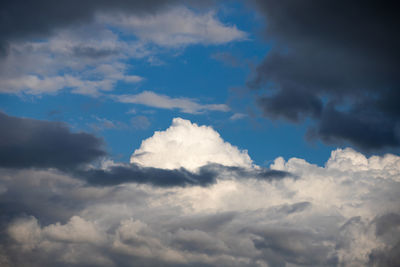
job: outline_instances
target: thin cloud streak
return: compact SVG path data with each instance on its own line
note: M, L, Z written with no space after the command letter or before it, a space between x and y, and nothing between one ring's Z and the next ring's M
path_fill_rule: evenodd
M166 95L158 94L154 92L150 91L144 91L140 93L135 95L115 95L111 97L119 102L124 103L140 104L151 107L163 109L177 109L184 113L193 114L198 114L203 113L207 111L216 111L227 112L231 109L225 104L200 104L197 100L189 98L181 97L177 98L173 98Z

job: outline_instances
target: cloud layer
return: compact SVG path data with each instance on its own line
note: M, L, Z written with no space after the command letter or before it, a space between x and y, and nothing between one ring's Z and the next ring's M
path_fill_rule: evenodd
M164 169L129 166L119 163L104 163L101 169L87 169L68 174L54 169L0 169L0 195L1 223L0 261L3 266L133 266L356 266L397 266L400 243L400 157L392 155L366 157L350 148L335 150L323 168L298 158L289 159L277 158L268 171L252 168L247 154L224 142L212 128L198 125L176 118L171 127L143 142L141 149L149 149L157 142L162 146L171 143L171 157L163 157L177 166L164 165ZM195 145L200 149L191 149L187 133L195 140L202 140L216 146L222 155L229 152L243 161L231 159L224 164L232 166L210 165L201 167L196 173L172 168L200 166L202 161L194 165L187 159L208 155L207 163L212 159L211 146ZM172 182L180 177L193 181L197 176L212 182L205 184L189 182L184 186L161 186L155 179ZM164 155L165 150L156 151L151 148L154 157L144 162L148 165L158 164L157 153ZM151 181L142 183L140 179Z

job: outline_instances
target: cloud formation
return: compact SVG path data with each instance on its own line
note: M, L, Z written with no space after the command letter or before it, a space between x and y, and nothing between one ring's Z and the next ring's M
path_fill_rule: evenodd
M114 89L118 82L129 83L138 83L145 78L129 72L131 61L146 58L150 61L154 61L155 55L166 49L176 49L195 44L222 44L245 39L246 34L231 25L226 25L220 21L214 11L206 11L201 8L196 11L180 5L181 1L170 1L156 0L143 3L139 1L118 1L112 4L102 1L88 1L83 4L61 1L56 5L50 1L42 0L34 2L3 1L0 6L3 11L0 15L0 93L41 95L57 93L62 90L67 89L73 93L94 96L100 96ZM71 8L75 3L80 11L76 12L77 7Z
M400 215L398 194L400 190L400 157L393 155L367 157L351 149L334 150L324 168L308 163L304 159L292 158L287 161L278 157L270 168L275 170L289 171L295 175L271 180L255 179L253 175L226 171L217 172L216 183L207 186L163 187L126 183L104 187L92 186L78 179L49 170L1 170L0 180L2 188L0 199L4 229L0 252L3 265L46 266L72 266L91 265L114 266L131 266L133 262L142 266L194 266L285 266L292 265L315 266L352 266L357 265L394 266L398 262L400 233ZM11 198L18 209L11 211L4 208Z
M233 166L245 168L252 168L252 162L246 150L241 151L236 147L224 141L216 131L208 126L200 126L187 120L179 118L174 118L170 127L164 131L158 131L151 137L142 141L140 148L136 149L131 157L130 162L147 167L154 167L166 169L175 169L184 168L191 171L195 171L201 167L212 163L227 166Z
M28 168L32 167L41 168L53 168L66 169L75 168L89 163L107 154L103 148L103 140L92 135L82 132L76 133L72 133L65 124L57 122L43 121L33 119L13 117L1 112L0 113L0 167L15 168Z
M399 52L397 48L400 44L400 39L394 26L400 22L392 3L379 3L372 1L365 1L362 5L345 1L333 1L323 2L307 1L299 3L292 1L252 1L265 18L266 24L265 36L272 47L261 64L256 69L248 84L252 88L267 90L257 101L265 116L275 119L282 118L294 122L299 122L309 117L315 122L310 128L309 137L319 138L328 143L349 143L365 151L381 150L387 148L398 148L400 144L399 123L399 106L395 103L399 96Z
M181 112L191 114L198 114L207 111L217 111L226 112L230 110L226 104L199 104L196 100L182 97L178 98L172 98L168 96L160 94L150 91L144 91L140 93L135 95L121 95L113 96L113 98L122 103L129 103L145 105L151 107L165 109L179 109Z

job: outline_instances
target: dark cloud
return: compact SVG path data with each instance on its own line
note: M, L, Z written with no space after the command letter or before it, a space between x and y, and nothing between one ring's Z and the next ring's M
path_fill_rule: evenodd
M85 23L91 22L96 14L115 13L134 13L139 15L156 12L160 10L183 2L187 5L198 7L208 6L214 0L198 1L166 0L152 0L148 1L134 0L118 0L114 1L100 0L93 0L81 1L73 0L69 1L65 0L56 1L46 0L5 0L0 2L0 55L7 53L8 45L9 41L27 38L40 38L50 34L58 29Z
M199 173L193 173L184 169L169 170L147 167L140 167L136 165L127 165L125 166L115 166L111 167L107 170L95 169L77 172L77 175L83 178L93 185L110 186L125 183L145 183L160 186L174 186L197 185L205 186L215 182L215 179L218 173L208 169L205 167L200 169Z
M102 146L102 140L90 134L81 132L77 133L72 133L65 124L57 122L43 121L33 119L13 117L0 112L0 166L10 168L28 168L32 167L41 168L53 168L64 169L75 168L88 163L106 154Z
M196 185L205 186L215 183L218 176L222 173L228 172L239 179L246 179L250 177L265 180L281 179L290 175L289 173L282 171L262 169L255 171L251 171L238 167L228 167L216 164L211 164L201 167L198 172L191 172L183 168L170 170L148 167L141 167L134 164L126 165L113 166L107 169L100 169L80 170L75 172L74 174L82 178L92 185L107 186L111 186L126 183L153 184L154 185L163 187Z
M398 123L392 119L382 115L369 112L365 112L361 109L358 113L349 111L345 112L336 110L334 107L326 107L321 115L318 127L309 129L308 137L315 137L317 136L327 143L339 143L345 140L353 143L353 144L366 150L374 150L387 147L396 147L400 145Z
M375 220L376 226L376 235L381 236L389 232L399 226L400 226L400 214L393 213L389 213L379 217Z
M259 169L251 169L251 170L240 167L230 166L225 166L217 164L210 164L208 165L203 167L203 168L207 168L215 171L215 172L222 173L223 171L232 173L235 177L241 178L252 177L257 178L261 180L270 180L281 179L287 177L294 177L291 173L284 171L268 169L261 168Z
M399 91L400 77L399 54L400 38L397 32L399 19L393 2L362 1L362 3L343 1L254 1L257 7L266 17L266 29L265 36L272 46L264 60L256 69L254 76L248 83L249 87L258 89L263 88L269 92L257 101L266 116L273 118L283 118L296 122L308 117L315 119L316 135L324 140L347 141L364 150L377 150L387 147L399 147L400 141L398 130L400 119ZM378 121L383 121L385 129L377 129ZM347 120L340 130L335 129L342 120ZM372 120L366 119L366 115L372 116ZM334 110L344 110L347 112L339 112ZM350 121L355 122L354 126Z
M384 250L374 250L369 256L369 260L370 258L369 264L370 266L389 267L395 267L399 265L400 259L400 241L397 245L392 248L391 248Z
M7 41L28 37L40 37L51 33L56 29L77 24L90 22L95 14L99 12L131 12L139 14L146 12L153 12L159 9L177 1L171 0L131 1L123 0L111 1L103 0L75 1L77 0L68 1L64 0L60 1L42 0L6 0L1 2L0 7L0 46L5 53L7 46Z
M371 252L369 256L370 264L372 266L384 266L391 267L398 266L400 259L400 220L400 214L394 213L389 213L375 219L374 222L376 226L376 233L377 237L381 238L386 243L395 243L391 246L387 246L380 249L376 249Z
M286 263L290 263L307 266L337 266L338 261L336 257L328 254L330 254L329 248L323 245L324 241L328 241L330 238L325 239L310 232L290 229L286 229L277 227L273 229L264 229L260 231L256 231L252 232L258 236L253 239L254 245L257 249L261 250L266 261L272 266L286 266Z

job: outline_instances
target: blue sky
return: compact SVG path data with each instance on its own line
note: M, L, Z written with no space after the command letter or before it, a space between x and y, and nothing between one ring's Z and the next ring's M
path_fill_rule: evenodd
M116 160L127 161L133 150L137 148L142 140L152 135L155 130L167 129L174 117L181 117L203 125L211 125L229 142L247 150L256 164L265 165L278 156L288 157L299 156L317 164L323 164L329 156L332 148L319 142L307 142L304 137L306 127L301 124L291 124L279 119L262 118L260 110L255 103L256 92L252 92L246 87L246 83L251 77L252 71L263 59L270 46L260 32L265 26L263 21L255 11L241 3L219 5L217 8L196 11L192 14L212 14L212 18L223 27L220 34L225 30L235 29L243 35L218 43L206 39L214 37L203 36L188 44L183 42L170 45L149 41L145 42L133 33L120 32L118 26L110 27L113 37L120 41L142 46L143 55L137 54L123 58L117 62L125 64L125 75L135 75L141 77L141 81L134 83L127 83L118 79L106 92L96 93L76 93L72 87L63 86L52 92L36 92L27 88L0 95L1 110L11 115L40 119L66 122L76 131L89 131L103 138L112 157ZM164 109L141 104L121 103L112 99L111 95L139 94L144 91L149 91L172 98L189 98L201 104L223 104L227 106L227 111L203 110L188 113L176 108ZM83 76L82 72L98 67L102 62L87 65L83 70L70 71L68 66L63 66L59 61L57 75L73 74L78 77ZM106 38L94 41L102 43L110 41ZM18 73L23 75L36 70L33 68L25 73ZM106 64L116 64L112 58ZM50 42L47 38L36 42ZM46 64L37 66L46 70ZM91 24L82 30L90 30ZM61 42L55 37L53 42ZM135 126L135 122L144 124ZM78 57L76 64L80 65Z

